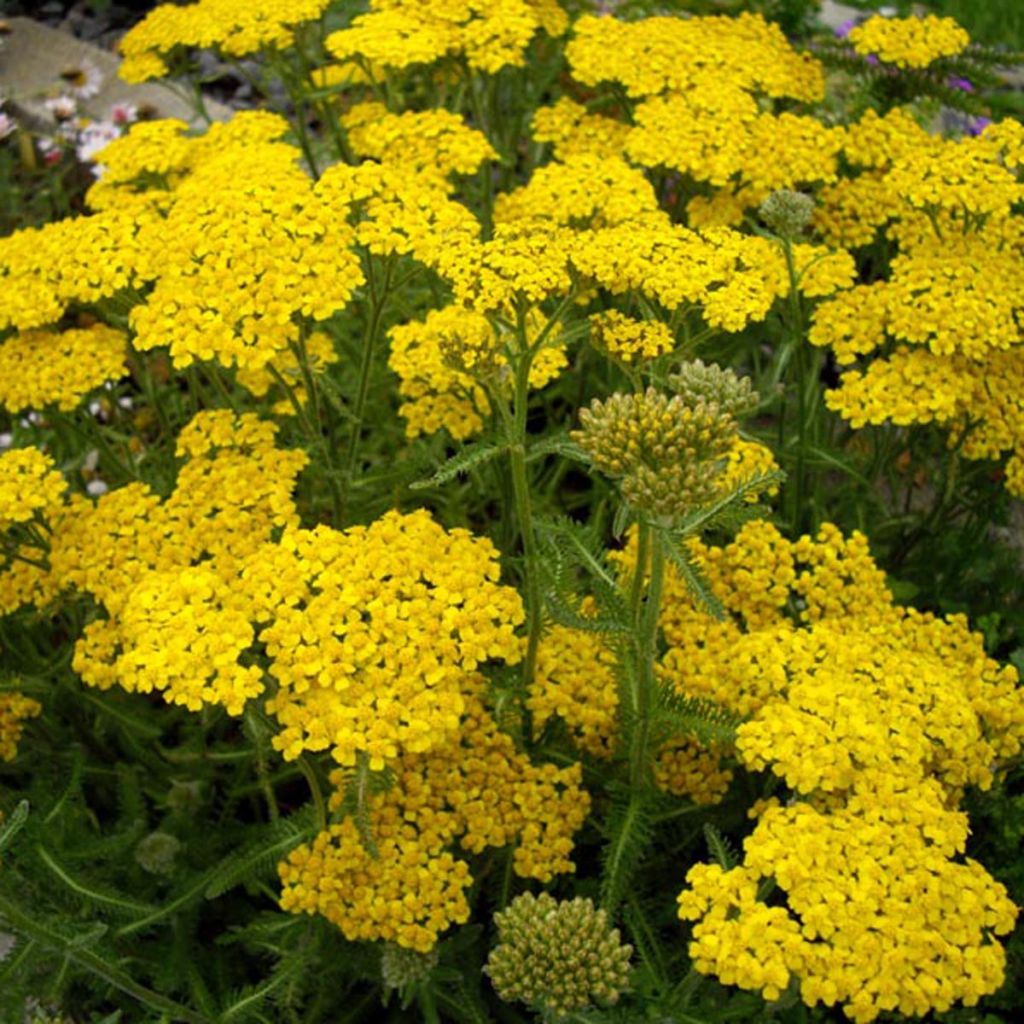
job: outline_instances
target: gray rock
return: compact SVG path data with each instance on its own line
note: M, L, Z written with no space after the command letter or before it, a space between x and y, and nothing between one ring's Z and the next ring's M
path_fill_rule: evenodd
M44 105L44 100L60 91L62 70L71 67L81 67L84 61L96 67L104 77L97 95L80 102L80 110L93 119L108 118L112 105L127 103L153 108L157 117L175 117L194 123L200 123L194 110L184 99L166 86L157 82L132 85L121 81L116 74L121 59L115 54L75 37L67 32L51 28L27 17L15 17L8 20L11 31L3 40L3 47L0 51L0 95L6 99L9 107L33 129L46 131L52 129L54 122ZM213 120L228 120L232 114L231 108L210 99L204 99L207 110Z

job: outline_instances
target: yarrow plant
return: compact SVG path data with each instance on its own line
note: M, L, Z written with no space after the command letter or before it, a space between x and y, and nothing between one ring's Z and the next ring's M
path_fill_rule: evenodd
M13 218L0 243L0 929L0 1018L87 1022L567 1021L872 1021L895 1014L956 1022L1018 1006L1024 978L1017 935L1024 633L1012 498L1024 495L1024 417L1019 400L1023 131L1013 119L971 133L935 105L980 114L998 59L950 18L867 18L840 37L797 35L796 5L689 5L679 14L548 0L194 1L156 6L121 41L124 79L168 82L194 99L195 121L126 116L90 151L95 180L54 216ZM258 104L216 124L205 115L201 76L215 64L246 80ZM68 125L91 76L83 68L50 107ZM0 157L29 160L37 151L3 122Z

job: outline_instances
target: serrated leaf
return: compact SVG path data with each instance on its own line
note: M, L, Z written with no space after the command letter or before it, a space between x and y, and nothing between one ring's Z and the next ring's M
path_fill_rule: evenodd
M0 825L0 853L8 847L27 822L30 808L28 800L21 800L13 811Z
M737 864L737 856L735 851L727 840L713 824L706 823L703 829L710 853L716 862L726 871L731 870Z
M475 442L467 445L459 452L447 460L431 477L409 484L410 489L418 490L443 484L505 453L506 447L487 442Z
M662 535L660 539L669 560L685 583L696 604L717 620L722 621L725 617L725 610L719 598L715 595L707 578L694 561L685 547L675 542L671 535Z
M583 464L590 464L590 458L583 449L569 438L568 434L562 433L539 441L530 445L525 459L529 462L553 454L559 455Z
M683 695L669 686L664 686L659 690L657 707L655 713L655 723L659 732L664 734L666 740L680 736L691 736L706 746L715 743L730 745L735 741L737 728L742 724L743 719L728 709L709 700Z

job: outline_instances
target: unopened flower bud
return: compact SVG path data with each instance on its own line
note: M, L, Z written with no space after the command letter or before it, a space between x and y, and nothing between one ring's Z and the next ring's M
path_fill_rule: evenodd
M762 219L771 231L784 238L791 239L798 237L811 222L814 208L814 199L803 193L783 189L773 192L761 205L759 211Z
M609 927L605 910L596 910L589 898L560 902L543 892L538 898L528 893L515 898L505 910L495 916L500 941L492 951L485 969L500 997L507 1002L519 1000L537 1011L561 1014L584 1009L598 1002L614 1004L628 985L632 948L620 942L619 932Z
M154 831L140 841L135 850L135 859L143 869L152 874L170 875L173 871L175 859L182 846L181 842L173 835L159 831Z
M388 989L402 989L409 985L425 981L439 962L439 952L436 946L427 953L422 953L393 944L389 944L384 947L381 957L381 970L383 986Z

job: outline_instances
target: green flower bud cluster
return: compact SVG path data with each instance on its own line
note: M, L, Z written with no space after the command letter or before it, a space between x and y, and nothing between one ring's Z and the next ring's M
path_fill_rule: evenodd
M758 405L759 395L753 390L750 378L741 378L728 369L724 369L714 364L706 364L699 359L682 364L678 372L668 377L669 387L689 405L695 406L701 402L718 407L720 411L738 420L749 414Z
M810 224L814 209L814 199L804 193L782 189L774 192L763 201L759 209L761 218L771 231L784 238L791 239L799 237Z
M381 969L382 981L385 988L401 990L408 986L425 981L439 962L439 952L436 946L426 954L390 943L384 946L381 956Z
M649 387L645 393L631 394L616 393L604 402L598 400L580 414L582 429L571 434L599 470L620 481L621 493L631 505L657 517L675 518L715 497L718 479L738 435L734 416L714 403L681 395L669 397Z
M135 860L146 871L152 874L170 875L173 871L175 866L175 859L183 844L174 836L161 831L154 831L140 841L135 850Z
M621 943L618 930L609 927L605 910L596 910L591 900L581 898L560 902L543 892L538 898L528 893L517 897L495 919L499 934L499 944L492 950L485 969L500 997L507 1002L522 1001L536 1011L561 1015L597 1004L614 1004L628 985L632 947Z

